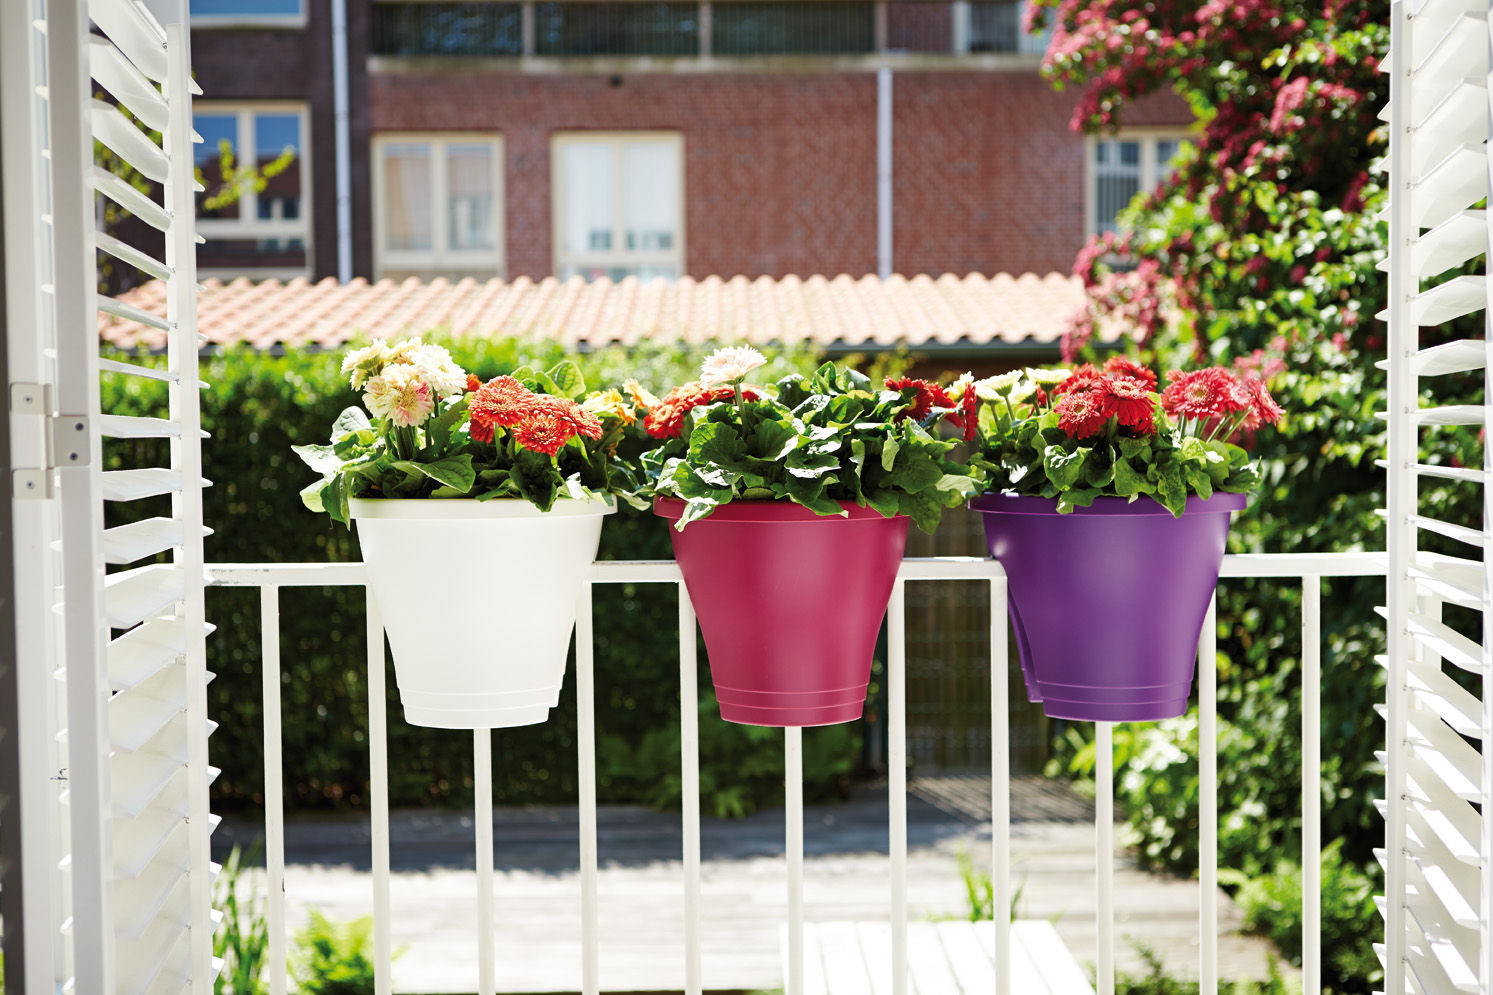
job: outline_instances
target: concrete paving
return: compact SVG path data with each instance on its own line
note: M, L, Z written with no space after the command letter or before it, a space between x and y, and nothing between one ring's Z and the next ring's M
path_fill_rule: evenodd
M499 809L494 816L499 992L571 992L580 988L578 825L574 808ZM395 812L391 818L391 936L404 951L393 966L395 992L453 995L477 990L474 824L470 814L424 811ZM681 838L678 816L631 807L604 807L599 814L600 971L603 991L617 992L678 990L684 982ZM702 937L704 985L713 990L773 989L782 983L777 931L787 915L782 811L777 808L740 820L702 820ZM1095 955L1095 857L1091 807L1065 788L1034 778L1013 785L1013 856L1020 918L1050 920L1081 963L1091 964ZM808 921L883 920L890 912L886 791L863 788L846 804L809 807L805 815L805 914ZM909 909L916 918L963 917L968 906L958 863L962 854L988 869L990 828L977 778L916 781L908 812ZM340 920L370 914L372 889L366 816L300 817L286 825L286 900L292 932L312 908ZM1194 882L1143 872L1122 853L1115 874L1121 966L1140 967L1133 945L1141 941L1159 951L1173 971L1196 975L1199 889ZM1265 977L1269 946L1257 938L1238 936L1238 911L1221 896L1225 935L1219 943L1223 977ZM229 819L214 836L215 851L251 842L263 832L258 822Z

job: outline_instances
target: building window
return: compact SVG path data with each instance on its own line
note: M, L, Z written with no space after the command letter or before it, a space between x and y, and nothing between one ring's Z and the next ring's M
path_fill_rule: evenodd
M659 2L635 2L539 3L535 6L535 51L540 56L693 56L699 53L699 3Z
M193 27L232 26L304 26L306 19L305 0L190 0L189 11Z
M198 230L206 242L199 248L199 269L234 272L242 268L260 269L262 275L300 275L307 269L307 248L310 238L307 114L302 106L269 104L231 107L198 102L194 115L194 128L204 139L195 149L196 168L205 191L197 194Z
M829 2L825 0L735 0L712 5L712 53L719 55L822 54L865 54L875 51L875 23L874 4L867 2Z
M684 272L683 206L683 138L677 134L639 133L608 134L570 133L553 138L552 160L555 272L562 279L579 275L589 280L606 277L616 281L627 276L677 278Z
M1116 138L1091 140L1089 144L1088 229L1092 235L1115 230L1115 218L1139 192L1151 190L1168 176L1171 165L1186 138L1176 133L1159 135L1123 134Z
M1050 26L1039 33L1029 34L1023 28L1029 3L1024 0L995 0L988 2L977 1L957 5L955 16L966 19L963 50L972 53L992 53L1041 55L1045 53L1051 34Z
M469 134L400 134L378 136L374 138L375 266L379 277L406 275L493 278L504 276L503 155L500 137Z
M523 49L521 3L453 2L403 2L399 3L375 3L372 7L373 53L380 55L407 56L519 56Z

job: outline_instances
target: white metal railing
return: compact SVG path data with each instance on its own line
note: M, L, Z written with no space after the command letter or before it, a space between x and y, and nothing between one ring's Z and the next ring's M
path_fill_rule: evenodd
M907 985L907 842L905 584L909 581L985 580L990 584L992 749L992 872L998 995L1011 995L1011 904L1006 576L998 563L979 557L904 559L888 608L888 769L893 993L906 995ZM579 605L576 653L581 903L582 991L588 995L600 992L594 668L591 585L625 583L674 584L678 590L681 729L685 993L699 995L701 990L699 750L695 614L674 561L610 561L596 563ZM1222 578L1294 578L1302 584L1304 991L1320 991L1320 703L1321 581L1331 577L1384 576L1383 553L1241 554L1224 559ZM208 565L209 581L217 586L258 587L262 595L267 887L270 965L285 964L284 848L279 649L279 590L284 587L367 587L362 563ZM378 995L391 992L390 878L385 656L382 620L370 593L367 599L371 828L374 930ZM1210 608L1199 643L1200 879L1200 978L1204 994L1218 991L1217 822L1217 712L1215 608ZM1113 995L1115 958L1113 723L1097 723L1097 993ZM478 995L491 995L496 984L490 730L474 732ZM789 941L785 995L800 995L804 991L802 730L784 730ZM285 995L286 977L278 970L268 979L271 995Z

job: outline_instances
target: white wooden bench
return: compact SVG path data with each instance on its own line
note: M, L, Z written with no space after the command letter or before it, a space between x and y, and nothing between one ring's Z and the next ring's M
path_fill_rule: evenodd
M891 928L888 922L823 922L804 925L805 995L891 995ZM995 990L994 933L992 922L944 921L908 924L909 995L988 995ZM1020 920L1012 925L1011 991L1020 995L1093 995L1094 990L1086 974L1049 922ZM785 974L787 962L787 927L781 935Z

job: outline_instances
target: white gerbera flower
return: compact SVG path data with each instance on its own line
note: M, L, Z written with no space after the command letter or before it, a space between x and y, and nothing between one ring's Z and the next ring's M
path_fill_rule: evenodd
M1041 385L1049 385L1061 383L1069 377L1071 371L1060 369L1027 368L1024 372L1027 377L1035 383Z
M966 390L975 385L974 379L971 373L967 372L958 377L947 389L946 392L951 399L958 400L962 398Z
M978 396L984 401L993 402L1003 395L1023 379L1023 373L1020 369L979 380L974 385Z
M467 380L467 372L457 365L446 348L433 344L422 344L407 353L407 362L417 368L439 397L447 397L464 392Z
M369 411L378 419L390 421L397 426L410 427L423 423L433 412L437 394L416 366L408 363L397 363L385 367L383 371L367 381L364 402Z
M369 345L349 352L344 358L341 368L341 373L350 374L350 384L353 389L360 389L369 378L377 375L391 360L393 355L386 342L379 340Z
M704 388L738 384L753 370L766 364L766 357L751 346L719 348L702 362L700 383Z

